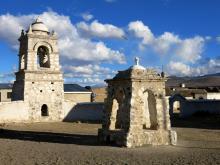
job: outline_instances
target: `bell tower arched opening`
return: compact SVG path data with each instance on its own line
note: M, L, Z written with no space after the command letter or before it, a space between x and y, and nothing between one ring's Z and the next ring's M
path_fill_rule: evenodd
M25 65L26 61L25 62L26 58L25 60L25 54L22 54L20 57L20 70L21 70L25 69Z
M37 57L38 55L37 60L38 66L44 68L50 68L50 61L49 52L48 48L44 46L40 46L37 50Z

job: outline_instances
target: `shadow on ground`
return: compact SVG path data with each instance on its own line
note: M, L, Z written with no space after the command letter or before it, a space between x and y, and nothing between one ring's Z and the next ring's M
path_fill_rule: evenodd
M171 119L171 126L174 127L192 128L207 129L220 129L220 115L201 114L196 114L187 118L180 118L178 113L175 113Z
M79 103L72 107L72 108L66 116L63 121L65 122L80 121L84 122L83 121L87 122L87 121L91 122L100 123L102 119L103 113L103 107L104 107L103 103Z
M36 131L32 131L16 130L4 128L0 129L0 139L11 139L27 141L44 142L52 143L69 144L83 145L90 146L117 146L114 144L104 144L99 142L98 140L98 136L95 134L91 135L87 133L87 134L64 133L58 133L47 131L48 132ZM185 128L190 128L209 129L220 129L220 115L195 115L188 118L180 118L179 119L178 114L174 114L174 115L171 119L171 123L172 127Z
M23 131L14 130L2 129L0 131L0 139L13 139L26 141L45 142L53 143L70 144L85 145L94 146L98 146L103 145L98 142L98 137L95 135L88 135L72 134L60 133L42 132Z

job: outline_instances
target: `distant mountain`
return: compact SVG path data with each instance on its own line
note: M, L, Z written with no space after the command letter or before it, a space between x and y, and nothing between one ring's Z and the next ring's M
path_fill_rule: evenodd
M220 76L220 73L216 73L214 74L210 74L202 76L199 77L203 77L206 76L204 77L216 76Z
M186 87L196 88L207 87L220 87L220 73L215 73L217 74L211 74L202 76L194 77L180 77L172 76L168 77L168 81L166 82L166 86L171 87L176 87L180 86L181 83L183 83L187 86Z
M181 83L183 83L187 86L186 87L192 88L215 87L220 87L220 73L216 73L214 74L210 74L201 76L193 77L184 77L170 76L168 77L168 81L166 82L166 86L169 87L179 87ZM99 84L91 86L91 88L100 88L108 86L105 84Z
M107 84L95 84L97 85L93 85L91 86L92 90L94 88L103 88L107 87Z

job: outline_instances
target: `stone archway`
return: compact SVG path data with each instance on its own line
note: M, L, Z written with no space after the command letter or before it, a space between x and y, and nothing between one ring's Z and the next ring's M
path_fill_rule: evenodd
M116 129L116 125L117 113L119 109L119 105L117 100L115 99L113 99L112 106L112 108L110 120L110 127L109 125L110 130L112 130Z
M174 106L176 106L175 103L178 104L179 104L178 106L179 110L179 113L181 113L182 109L182 105L185 100L186 100L184 96L183 98L183 96L179 94L176 94L172 96L169 98L169 110L170 116L173 116L174 112L176 107Z
M118 129L123 129L123 115L124 117L123 112L124 114L123 109L123 102L125 98L125 94L123 90L123 89L119 88L121 89L116 90L115 95L114 93L114 97L112 101L111 115L110 120L111 118L110 122L110 126L109 126L111 130Z
M173 102L173 113L180 113L180 107L181 105L180 101L177 100Z
M37 51L40 46L44 46L48 48L49 54L50 54L54 52L53 48L50 43L44 41L40 41L36 43L33 48L33 51L37 52Z
M150 90L146 90L143 92L144 104L144 111L143 126L144 129L156 129L158 124L157 119L156 101L156 99L154 93Z
M40 67L46 68L50 68L50 61L49 50L48 48L44 46L41 46L37 49L37 53L38 57L37 56L38 61L37 59L38 62L37 62Z
M44 103L41 107L41 116L44 117L49 116L48 106L45 104Z

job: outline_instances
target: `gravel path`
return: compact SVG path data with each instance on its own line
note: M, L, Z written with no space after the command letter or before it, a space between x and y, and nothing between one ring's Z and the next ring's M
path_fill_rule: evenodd
M102 126L98 124L66 123L37 123L33 124L4 124L0 126L0 165L52 165L91 164L115 164L119 165L134 164L159 164L157 165L165 164L170 165L175 164L193 164L197 165L210 164L220 164L220 130L214 129L179 128L173 128L177 131L178 137L178 142L177 146L147 146L138 148L130 149L108 146L102 146L97 141L97 129Z

